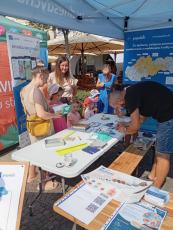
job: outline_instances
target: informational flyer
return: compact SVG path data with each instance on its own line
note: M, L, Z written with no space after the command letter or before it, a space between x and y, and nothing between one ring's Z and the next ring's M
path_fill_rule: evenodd
M40 48L40 39L29 36L27 36L10 32L7 32L7 38L8 50L10 66L12 80L12 84L14 96L16 112L18 130L20 147L23 147L29 144L30 144L30 140L29 140L27 131L26 130L26 121L25 116L21 102L20 96L20 92L25 85L30 81L32 76L31 71L36 65L36 60L39 56Z
M16 228L16 224L18 212L18 209L20 197L22 186L24 174L25 166L23 165L0 165L0 229L3 230L15 230Z
M109 169L103 166L100 166L100 167L90 173L84 174L82 176L83 181L92 189L96 191L101 192L110 197L120 202L126 202L130 203L137 202L142 198L146 190L151 186L152 182L143 180L140 179L115 170Z
M148 203L140 202L141 203L129 204L124 203L119 209L115 211L111 217L103 227L102 230L136 230L140 229L147 230L156 230L160 229L162 223L167 213L168 212L164 210L154 206Z
M31 80L31 69L36 66L36 60L39 56L40 45L40 41L38 38L34 38L32 37L14 33L8 31L7 35L7 39L8 49L11 67L11 71L13 86L15 86L19 84L25 80Z
M124 70L124 78L123 80L125 84L132 84L139 81L144 80L149 80L158 82L165 85L173 91L173 28L161 28L163 29L145 30L141 31L125 32Z
M86 224L89 224L98 214L111 200L112 199L100 192L91 190L89 186L85 184L83 184L78 188L76 189L71 193L66 196L55 204L55 206L57 206L69 214ZM78 204L80 205L75 205Z

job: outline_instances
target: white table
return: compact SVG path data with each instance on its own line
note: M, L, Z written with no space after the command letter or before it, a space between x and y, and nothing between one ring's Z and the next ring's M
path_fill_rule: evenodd
M106 146L98 152L92 155L84 152L81 150L72 153L72 156L77 159L77 162L71 167L67 167L57 168L56 165L58 162L62 161L62 156L57 155L54 151L58 148L56 147L46 148L44 143L44 139L26 147L12 153L12 159L18 161L29 161L30 163L31 164L41 168L41 169L55 174L65 178L71 178L75 177L79 175L88 167L106 152L114 145L120 140L123 138L123 134L118 132L117 133L117 138L113 138L109 141L108 141ZM88 123L95 122L99 122L103 124L114 122L115 124L118 118L114 115L103 115L110 118L108 119L110 120L102 120L101 118L103 114L96 114L87 121ZM76 130L74 135L80 136L79 137L86 142L88 141L86 140L90 134L83 132L77 131ZM67 129L53 135L48 138L61 137L68 133L70 131Z
M76 151L72 153L73 158L77 160L75 164L71 167L67 167L57 168L56 164L65 158L56 154L57 147L46 148L44 142L46 138L24 148L19 150L12 153L12 159L18 161L28 161L32 165L39 167L40 171L39 193L31 203L29 206L30 215L33 215L32 207L34 203L38 198L42 192L42 184L44 180L42 170L44 170L57 175L61 176L62 188L62 193L65 194L65 178L73 178L80 175L83 171L105 153L114 145L123 138L123 134L118 132L117 133L116 138L112 138L112 139L108 141L106 146L96 153L91 155L81 150ZM110 115L96 114L88 120L80 121L83 123L99 122L103 125L107 123L112 123L116 124L120 119L115 115ZM92 140L88 140L91 134L86 132L75 131L74 136L77 136L78 140L72 141L71 146L82 141L89 144ZM67 129L51 136L50 138L62 137L71 131ZM130 120L126 117L122 121L128 121ZM103 116L110 119L102 120ZM67 145L71 144L67 141Z

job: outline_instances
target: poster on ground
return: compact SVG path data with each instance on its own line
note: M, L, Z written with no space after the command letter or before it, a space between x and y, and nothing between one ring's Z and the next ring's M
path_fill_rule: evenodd
M17 124L19 136L19 139L20 147L23 147L29 144L30 144L30 142L27 131L26 130L26 121L25 116L21 102L20 97L20 92L23 87L31 80L31 71L36 65L36 59L39 58L40 48L40 39L27 36L10 32L8 32L7 35L8 52L9 56L12 82L12 84L14 95L17 119Z
M13 165L3 164L5 165L0 165L0 216L1 214L0 221L0 229L3 230L15 230L18 218L18 211L23 180L24 178L25 166L23 165Z
M142 80L147 80L156 81L164 85L173 90L173 28L165 28L163 29L147 30L141 31L125 32L125 44L124 67L124 84L132 84L138 82Z

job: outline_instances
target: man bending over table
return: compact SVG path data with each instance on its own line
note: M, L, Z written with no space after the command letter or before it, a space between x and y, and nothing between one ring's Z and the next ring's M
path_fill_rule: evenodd
M131 121L127 127L125 124L118 124L117 128L120 132L124 132L126 134L132 134L136 133L139 129L141 124L147 117L151 117L157 120L158 124L156 138L156 154L152 169L148 177L149 179L153 180L154 186L160 188L164 183L169 171L170 163L170 154L173 154L173 92L164 86L158 83L150 81L144 81L133 85L119 92L113 89L110 95L110 99L109 100L110 104L115 106L118 111L124 104L130 115Z

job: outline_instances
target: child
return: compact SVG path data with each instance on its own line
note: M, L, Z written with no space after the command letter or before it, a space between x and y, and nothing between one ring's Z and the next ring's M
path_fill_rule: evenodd
M83 115L85 119L89 119L90 117L94 115L94 104L93 100L89 97L88 97L86 98L85 99L83 105Z
M61 97L64 91L63 90L63 89L56 84L52 84L49 88L48 90L50 99L49 104L50 108L50 112L54 113L53 107L59 105L63 104L61 103L63 102L60 102ZM55 132L56 133L63 130L67 128L67 125L65 117L61 116L63 117L58 118L54 118L53 121L54 128Z
M93 108L94 113L97 113L98 112L97 105L99 98L99 94L100 94L98 90L96 89L94 89L90 91L90 95L89 98L91 98L94 104L94 110Z
M78 101L73 101L71 105L71 111L72 112L68 113L67 118L67 128L69 128L73 126L71 125L77 124L81 118L79 111L79 105Z
M94 100L98 102L100 92L99 94L99 91L96 89L94 89L90 91L90 96L89 97Z

